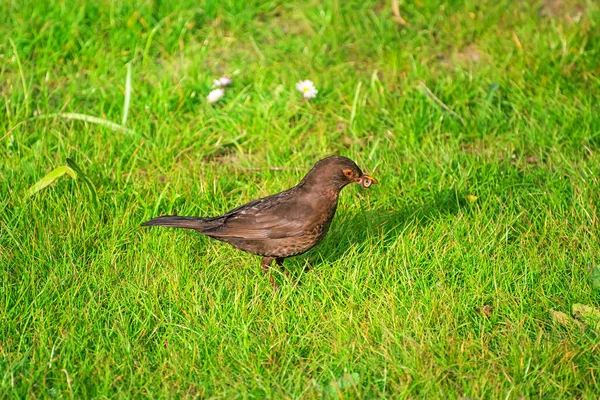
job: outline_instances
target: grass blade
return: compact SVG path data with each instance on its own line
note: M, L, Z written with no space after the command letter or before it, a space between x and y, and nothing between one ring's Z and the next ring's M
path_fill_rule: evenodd
M26 194L26 199L32 196L36 193L50 185L59 178L64 175L67 174L74 179L77 177L74 171L68 166L61 166L56 168L47 174L32 186L29 189Z
M130 102L131 96L131 83L132 65L132 61L127 64L127 73L125 91L125 97L123 111L123 116L121 125L124 127L127 121Z
M600 267L594 267L591 274L591 283L593 288L600 289Z
M8 38L13 50L17 63L18 67L24 95L25 110L25 114L28 115L29 113L29 91L27 85L23 67L20 58L17 48L12 38Z
M97 200L97 194L96 189L94 184L75 162L72 158L67 158L67 164L72 170L76 172L78 177L85 183L89 190L92 197L93 202L96 207L98 203Z
M40 114L32 119L36 119L63 118L73 120L78 120L95 124L101 125L108 128L116 131L120 131L124 133L130 134L134 134L135 132L123 126L113 122L96 117L78 113L52 113L48 114Z
M78 120L104 126L115 131L119 131L128 134L135 134L135 131L129 129L124 126L96 117L78 113L50 113L48 114L41 114L21 121L7 131L0 139L0 141L8 136L18 127L26 122L39 119L63 118L73 120Z

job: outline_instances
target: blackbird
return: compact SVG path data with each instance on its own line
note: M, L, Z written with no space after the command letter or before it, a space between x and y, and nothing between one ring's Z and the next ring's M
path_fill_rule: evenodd
M299 184L288 190L253 201L236 208L222 215L213 217L161 216L143 223L142 226L160 226L191 229L220 241L228 243L241 250L253 254L262 256L261 268L267 275L273 261L287 273L283 266L283 259L304 253L320 242L326 234L336 211L339 193L348 184L354 182L366 188L377 182L374 178L363 173L356 163L346 157L338 156L331 156L318 161ZM275 286L273 275L269 274L271 284Z

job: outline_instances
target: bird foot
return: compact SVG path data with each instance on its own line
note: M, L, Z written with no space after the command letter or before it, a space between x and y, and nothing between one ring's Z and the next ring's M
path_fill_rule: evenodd
M290 280L294 285L297 284L297 281L291 274L283 265L284 258L278 258L277 260L276 258L276 263L281 269L284 274L288 280Z
M273 257L264 257L261 261L261 268L265 274L266 274L270 277L269 278L271 285L274 289L277 289L277 285L274 278L272 273L270 273L270 266L273 261L273 260L277 260Z
M269 275L269 279L271 284L274 289L278 289L278 286L274 279L273 274L270 270L270 267L273 261L275 261L277 265L281 268L281 270L290 281L295 284L297 282L294 278L290 273L283 265L284 258L267 257L263 257L261 263L261 267L264 273Z

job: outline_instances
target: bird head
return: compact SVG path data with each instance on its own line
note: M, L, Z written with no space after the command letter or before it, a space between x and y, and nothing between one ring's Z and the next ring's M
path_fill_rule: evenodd
M356 163L348 158L340 156L331 156L318 161L304 179L304 181L314 181L323 186L329 187L333 189L340 190L347 185L351 183L355 183L367 188L374 184L378 183L376 179L369 175L363 173Z

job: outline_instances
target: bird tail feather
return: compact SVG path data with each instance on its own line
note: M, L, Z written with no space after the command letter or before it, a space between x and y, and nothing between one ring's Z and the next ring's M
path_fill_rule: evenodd
M210 222L214 219L210 218L193 217L181 216L161 216L152 219L141 224L141 226L159 226L179 228L192 229L202 231L207 228L211 227Z

